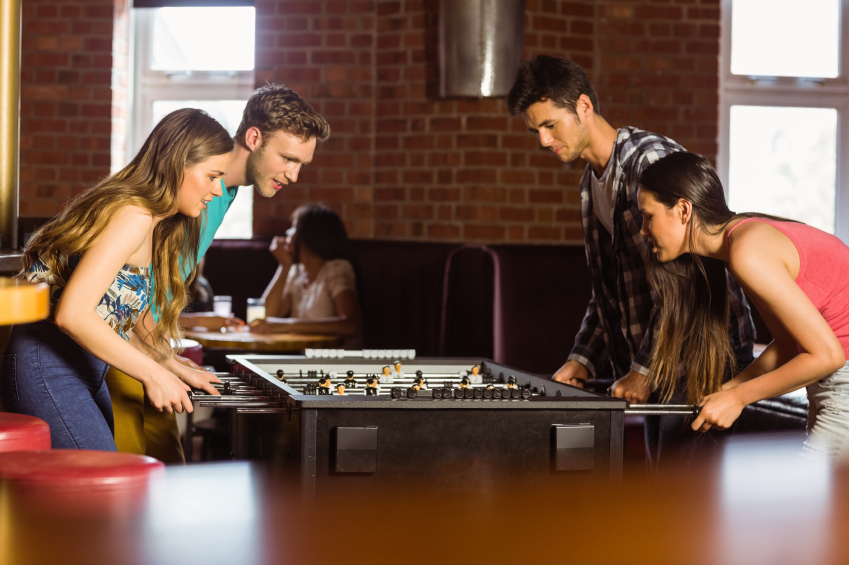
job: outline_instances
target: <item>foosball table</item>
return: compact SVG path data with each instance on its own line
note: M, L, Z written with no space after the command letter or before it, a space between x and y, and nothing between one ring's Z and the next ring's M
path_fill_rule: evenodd
M195 392L193 402L200 406L231 408L232 455L235 459L266 460L295 476L304 495L331 495L351 489L391 489L419 478L434 487L450 490L476 485L482 488L508 478L533 487L562 484L581 476L607 476L616 481L622 473L624 422L625 412L659 414L692 412L691 407L649 406L631 409L626 400L601 395L479 358L416 358L413 351L361 351L317 350L302 356L228 355L233 371L219 375L221 397Z

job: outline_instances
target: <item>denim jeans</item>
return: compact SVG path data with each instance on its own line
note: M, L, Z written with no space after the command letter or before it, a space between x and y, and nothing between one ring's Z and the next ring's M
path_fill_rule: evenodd
M843 367L832 374L808 386L807 391L809 406L807 435L802 454L806 459L821 460L844 463L849 462L849 361Z
M13 328L0 365L0 404L6 411L34 416L46 421L50 427L52 448L63 448L115 451L112 410L105 377L108 365L86 351L52 322L39 322L31 324L18 325Z

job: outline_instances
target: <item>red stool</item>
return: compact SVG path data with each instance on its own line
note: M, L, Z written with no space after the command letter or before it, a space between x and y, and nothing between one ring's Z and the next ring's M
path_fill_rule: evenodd
M80 514L124 513L133 512L144 501L151 475L164 468L163 464L154 458L126 453L78 450L51 450L47 451L24 451L0 453L0 483L15 500L24 506L41 508L51 513L62 512L75 515Z
M39 450L49 450L51 446L50 432L48 424L39 418L20 414L8 413L0 413L0 452Z
M194 340L182 338L179 343L183 350L180 355L194 362L199 365L203 366L203 349L200 343ZM173 341L171 345L174 345Z

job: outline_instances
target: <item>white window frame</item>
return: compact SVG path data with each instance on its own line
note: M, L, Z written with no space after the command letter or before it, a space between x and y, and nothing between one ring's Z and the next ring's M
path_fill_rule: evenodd
M132 29L131 40L133 47L133 82L132 125L128 142L128 156L134 156L140 148L152 126L152 103L157 100L247 100L254 89L254 71L206 71L178 72L150 70L150 42L153 8L139 8L132 11Z
M720 49L720 104L718 138L717 171L728 196L729 182L730 107L736 105L823 108L835 108L838 115L836 149L835 235L849 244L849 0L840 0L840 31L839 44L840 54L838 76L834 78L818 78L772 77L735 75L731 73L732 0L722 0L721 40Z

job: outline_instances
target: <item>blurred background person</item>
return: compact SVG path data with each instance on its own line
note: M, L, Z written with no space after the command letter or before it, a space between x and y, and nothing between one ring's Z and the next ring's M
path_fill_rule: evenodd
M359 304L359 283L349 240L343 222L335 212L323 205L313 204L299 207L292 215L292 225L284 238L274 237L269 249L279 263L279 267L263 294L267 318L252 322L251 331L261 333L308 333L344 336L344 348L362 348L361 318Z

